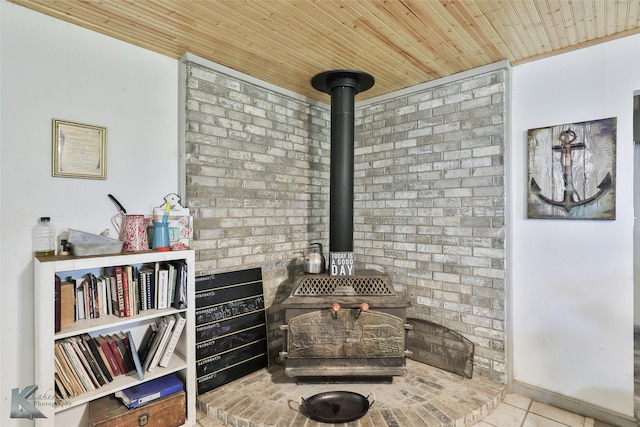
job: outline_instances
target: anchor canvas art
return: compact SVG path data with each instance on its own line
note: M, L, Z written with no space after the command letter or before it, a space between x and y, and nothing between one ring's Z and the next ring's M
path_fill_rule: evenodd
M564 219L615 220L615 188L616 144L617 118L607 118L598 120L566 124L527 130L528 154L528 196L527 217L537 219Z

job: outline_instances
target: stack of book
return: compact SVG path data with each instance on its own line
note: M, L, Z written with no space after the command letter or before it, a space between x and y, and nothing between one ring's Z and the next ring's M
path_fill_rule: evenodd
M136 347L133 337L129 331L106 335L91 336L84 334L55 341L55 381L56 395L60 400L75 397L86 392L98 389L112 381L115 377L135 372L141 380L145 378L145 372L153 371L157 366L166 367L169 363L185 325L186 319L177 314L162 317L150 325L140 346Z
M114 377L128 373L131 369L135 369L133 358L134 347L132 347L133 339L130 332L122 332L115 334L92 337L86 334L55 341L55 372L54 376L56 388L56 392L61 399L77 396L88 391L95 390L112 381Z
M141 348L144 348L140 355L142 375L146 372L151 372L158 366L163 367L167 367L186 323L186 319L176 313L174 316L165 316L160 319L149 327L142 341Z
M89 272L79 277L70 276L63 279L56 275L56 333L64 325L78 320L98 318L107 315L114 315L120 317L130 317L149 309L186 308L187 282L187 267L184 261L179 260L168 262L159 262L137 266L128 265L104 268L101 272Z

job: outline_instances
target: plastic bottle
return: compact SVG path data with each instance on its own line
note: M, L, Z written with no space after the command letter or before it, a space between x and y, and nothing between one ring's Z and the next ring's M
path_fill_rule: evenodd
M51 256L55 255L56 241L56 231L55 227L51 222L50 217L41 217L32 231L33 247L34 255L39 257L46 256Z

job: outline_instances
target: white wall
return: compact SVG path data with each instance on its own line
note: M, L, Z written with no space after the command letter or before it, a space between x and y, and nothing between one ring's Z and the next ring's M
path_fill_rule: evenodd
M1 313L0 390L1 405L0 426L33 424L9 419L11 390L33 384L33 287L30 231L39 216L51 216L58 229L71 228L97 233L110 226L110 219L118 211L106 195L111 193L118 197L130 213L146 213L161 203L165 194L177 191L178 83L178 61L101 35L0 0L1 29L0 192L0 237L2 305ZM108 127L107 180L94 180L55 178L51 176L51 122L55 118Z
M632 132L633 92L640 88L640 34L519 66L513 67L512 128L512 192L511 207L513 214L512 251L512 307L514 380L583 401L625 415L633 416L633 191L633 147ZM616 221L526 220L527 161L527 129L617 116L617 140Z

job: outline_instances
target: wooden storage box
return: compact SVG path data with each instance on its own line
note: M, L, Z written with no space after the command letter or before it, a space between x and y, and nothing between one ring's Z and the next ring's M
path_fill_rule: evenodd
M186 419L185 391L181 391L154 401L137 408L129 410L119 399L112 395L107 396L90 402L89 407L89 427L140 427L144 426L155 427L175 427L183 425Z

